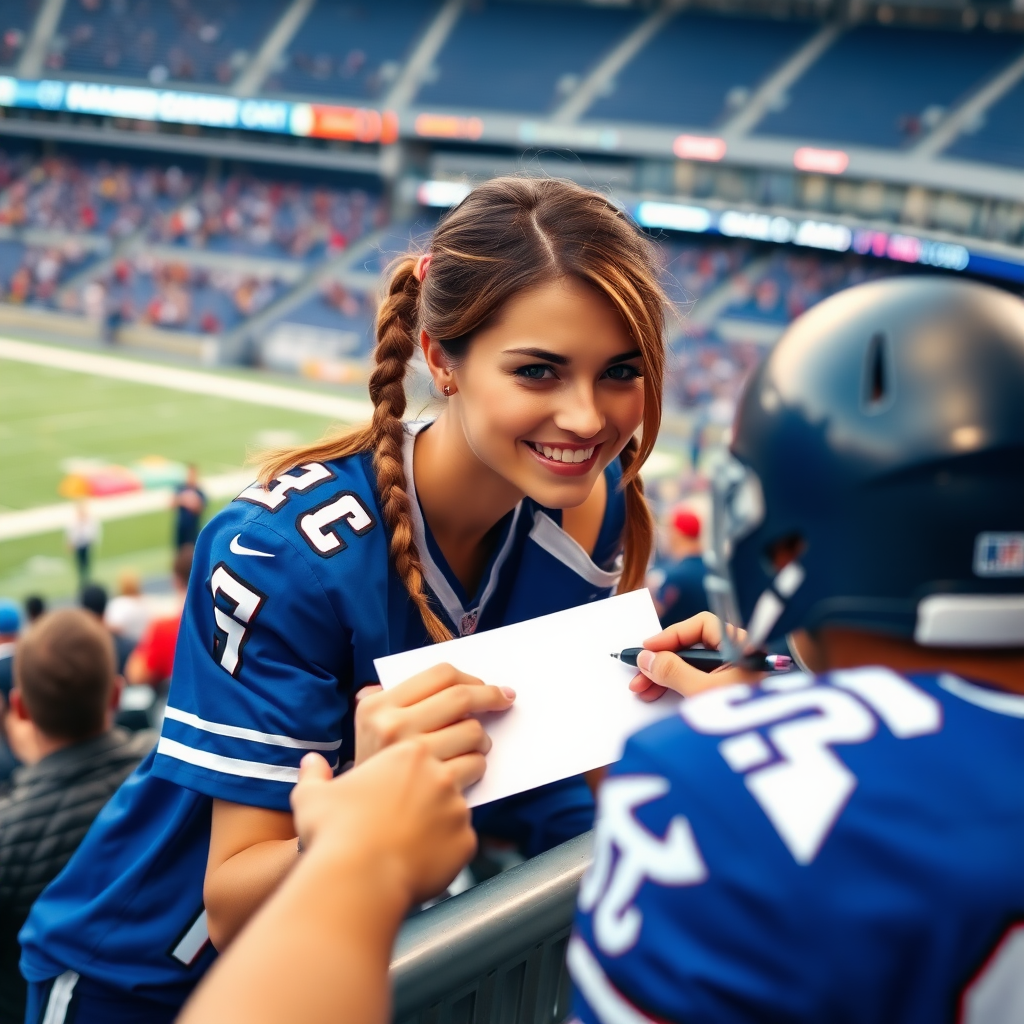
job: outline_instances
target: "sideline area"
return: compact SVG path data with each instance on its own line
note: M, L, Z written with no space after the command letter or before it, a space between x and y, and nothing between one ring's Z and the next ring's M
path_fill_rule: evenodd
M328 416L343 422L356 422L371 418L373 403L307 390L246 380L219 374L44 344L0 337L0 359L4 359L116 379L259 405Z

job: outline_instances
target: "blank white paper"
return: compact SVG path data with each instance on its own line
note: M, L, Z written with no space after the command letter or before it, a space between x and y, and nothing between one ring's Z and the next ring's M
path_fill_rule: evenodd
M681 697L670 692L655 702L645 703L627 688L636 670L610 657L610 653L637 646L661 629L649 591L642 589L531 620L374 660L379 679L385 690L437 664L447 662L489 684L513 687L518 697L509 712L484 716L485 727L493 741L484 778L466 792L470 806L477 806L618 761L629 735L677 711Z

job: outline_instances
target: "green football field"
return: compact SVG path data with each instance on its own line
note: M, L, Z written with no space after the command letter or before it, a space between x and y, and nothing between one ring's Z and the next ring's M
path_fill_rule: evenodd
M68 459L103 459L126 466L150 454L198 464L201 474L218 474L240 469L252 454L265 446L317 439L330 424L325 417L0 359L0 513L62 502L58 489ZM52 597L71 596L76 586L61 532L0 541L0 595L18 598L33 592ZM170 563L171 513L163 511L104 523L94 576L111 586L122 569L134 568L145 576L167 572Z

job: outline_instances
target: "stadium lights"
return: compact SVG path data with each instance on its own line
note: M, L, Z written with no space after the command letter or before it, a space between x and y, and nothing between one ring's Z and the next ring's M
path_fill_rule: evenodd
M417 200L423 206L443 208L448 208L458 204L471 192L471 186L467 183L436 180L429 180L421 183L417 189Z
M1020 265L970 252L964 245L932 240L910 235L866 229L854 229L839 223L810 220L797 221L788 217L747 211L726 210L719 213L700 206L646 200L636 204L634 218L642 227L685 231L695 233L712 233L779 244L791 244L837 252L853 251L907 263L915 263L957 271L965 270L972 262L985 264L985 272L1018 280L1022 275Z
M682 134L675 139L673 145L673 153L681 159L687 159L714 162L722 160L726 153L727 145L724 139L716 137L705 137Z
M711 211L701 207L651 201L643 201L636 207L635 218L639 224L646 227L671 229L699 233L709 231L712 223Z
M484 127L482 119L478 117L467 117L429 113L421 113L415 118L414 130L420 137L450 138L476 140L482 136Z
M802 171L836 175L841 174L846 170L849 164L849 157L847 153L841 150L827 150L810 147L800 147L794 152L793 163L795 168Z

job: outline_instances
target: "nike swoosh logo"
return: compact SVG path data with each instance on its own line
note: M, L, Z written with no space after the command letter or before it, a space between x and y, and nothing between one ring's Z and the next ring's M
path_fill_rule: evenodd
M230 541L229 550L236 555L242 555L274 558L276 556L272 553L264 552L246 547L240 544L239 541L241 534L239 533Z

